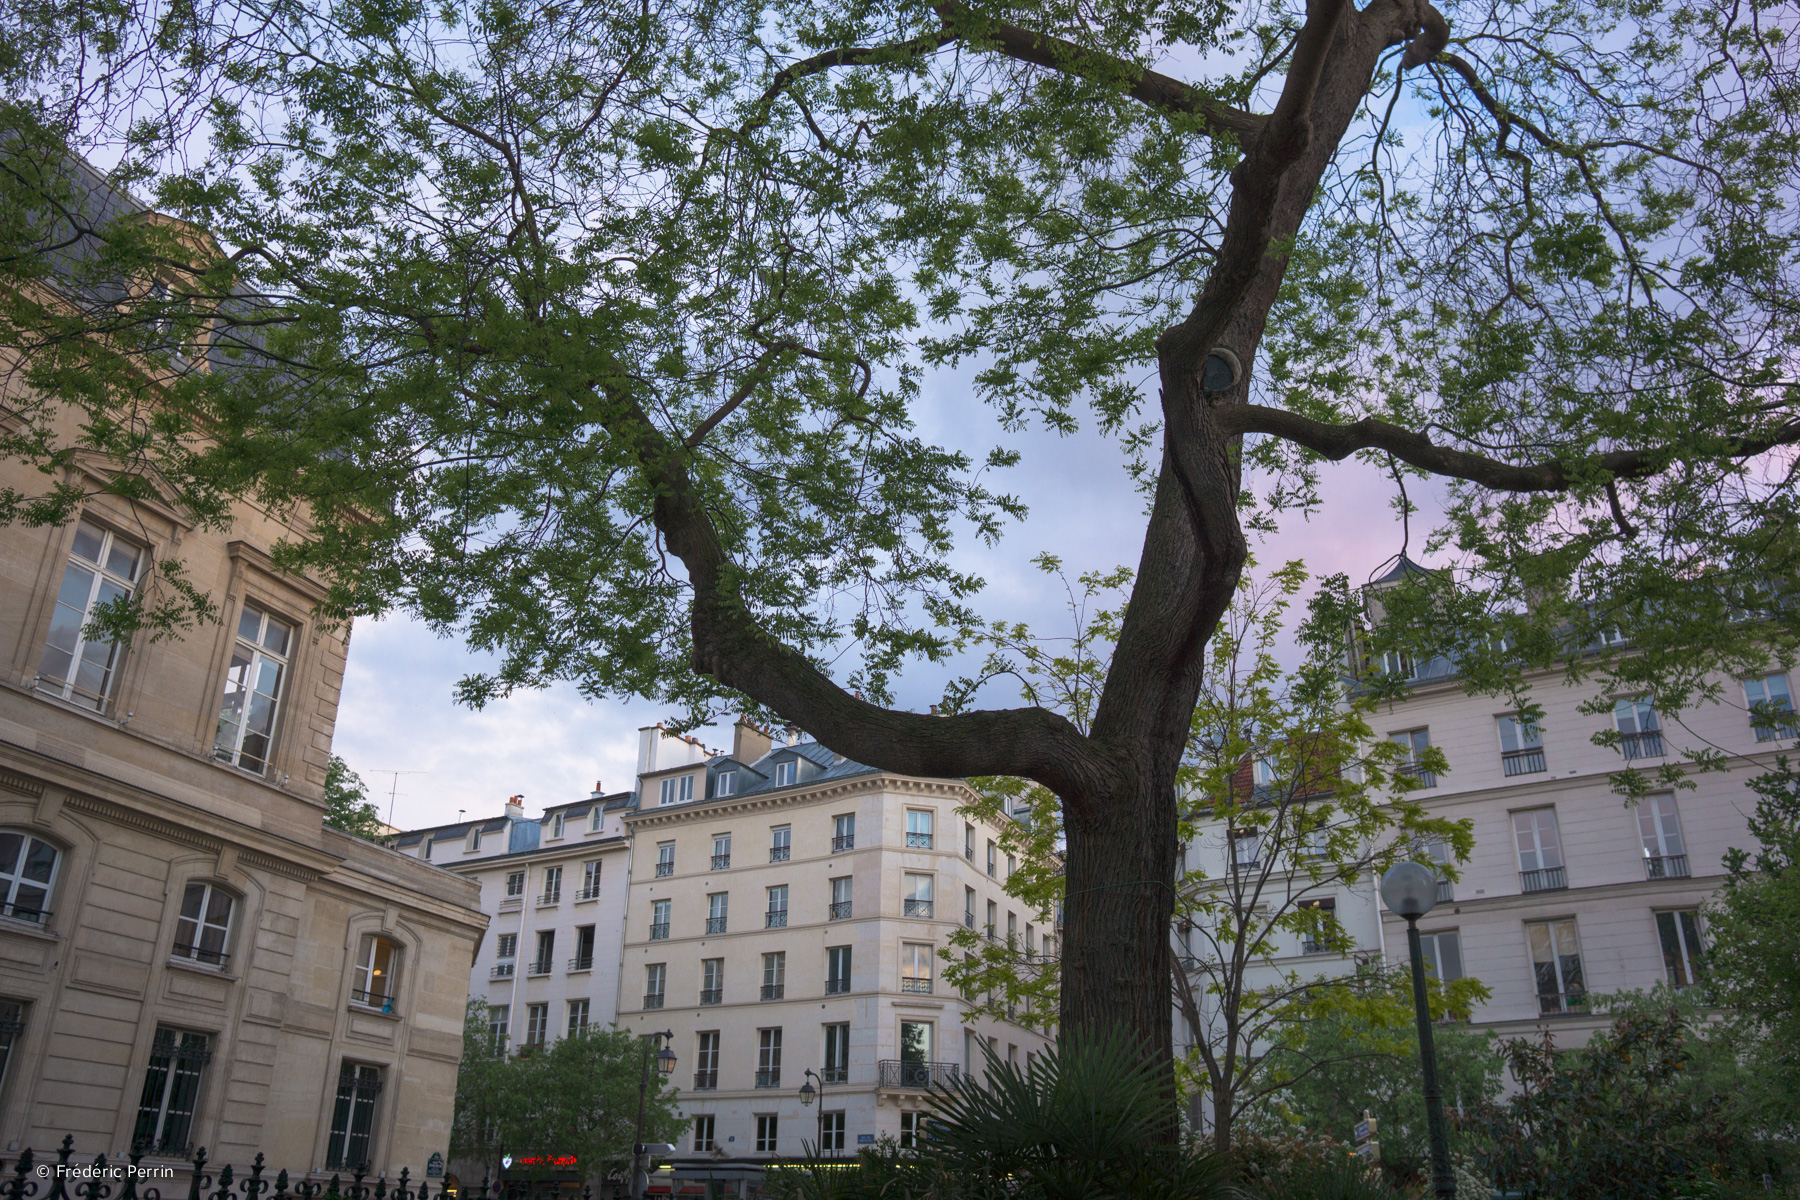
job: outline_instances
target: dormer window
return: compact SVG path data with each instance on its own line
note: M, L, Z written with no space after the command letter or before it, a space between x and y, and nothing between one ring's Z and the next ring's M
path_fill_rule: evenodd
M555 813L552 819L552 827L551 838L562 838L564 835L565 817L564 813Z
M677 777L662 780L660 786L659 805L667 805L689 802L693 799L694 787L694 775L688 774Z
M603 804L597 800L591 809L589 824L589 832L596 833L601 831L603 819Z
M733 770L720 771L715 778L715 797L726 797L736 794L737 771Z
M1260 757L1255 760L1253 768L1253 775L1256 786L1262 787L1271 786L1276 782L1277 774L1275 761L1268 757Z
M87 520L79 522L57 595L37 682L38 689L92 709L104 708L119 665L120 644L110 638L89 635L86 628L101 608L129 602L140 572L144 552Z
M482 829L478 826L470 830L468 838L467 848L469 852L477 852L481 850L482 836Z
M777 787L791 785L796 781L798 763L792 759L774 764L774 782Z

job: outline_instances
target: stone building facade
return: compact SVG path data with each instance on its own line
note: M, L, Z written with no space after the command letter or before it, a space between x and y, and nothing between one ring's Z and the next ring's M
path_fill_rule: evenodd
M143 1140L154 1158L177 1158L204 1144L214 1161L245 1162L260 1150L272 1165L299 1172L365 1161L377 1169L421 1166L448 1142L468 965L486 924L473 883L324 827L323 788L349 636L312 615L322 589L273 567L270 548L300 531L245 505L227 532L196 525L154 498L129 503L106 493L107 467L81 460L60 479L88 495L78 518L59 527L0 526L0 1118L0 1146L46 1150L73 1133L77 1154L118 1153ZM156 562L175 558L221 616L170 638L108 639L89 624L98 606L123 595L156 598ZM153 217L87 172L100 213L111 220ZM51 482L19 463L0 460L0 485L30 494ZM0 391L0 424L11 423L19 391Z

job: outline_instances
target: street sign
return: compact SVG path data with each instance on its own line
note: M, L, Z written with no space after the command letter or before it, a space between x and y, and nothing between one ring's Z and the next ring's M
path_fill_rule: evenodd
M1376 1130L1376 1122L1372 1119L1366 1119L1356 1125L1354 1133L1354 1140L1359 1143L1369 1140L1374 1134Z
M504 1169L510 1169L514 1161L512 1155L507 1155L502 1157L501 1164Z
M1379 1160L1379 1141L1368 1141L1357 1146L1354 1153L1366 1161L1373 1162Z
M858 1144L872 1144L875 1140L875 1135L871 1133L862 1133L857 1135L857 1140Z
M427 1161L426 1174L427 1178L443 1178L445 1169L443 1154L434 1152Z

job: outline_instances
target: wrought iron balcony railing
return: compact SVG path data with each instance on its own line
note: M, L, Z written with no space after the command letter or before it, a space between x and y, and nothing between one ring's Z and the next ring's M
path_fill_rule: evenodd
M1502 753L1503 773L1508 777L1524 774L1542 772L1546 770L1546 763L1543 750L1539 748L1530 748L1525 750L1506 751Z
M711 870L724 870L729 868L731 856L728 854L715 854L711 856Z
M694 1090L715 1090L717 1086L717 1070L710 1071L695 1071L694 1076Z
M1661 731L1646 731L1621 735L1620 747L1623 757L1628 760L1639 758L1660 757L1665 753Z
M763 984L761 990L761 1000L767 1001L784 999L785 984L776 984Z
M1541 1015L1556 1015L1579 1014L1587 1012L1588 999L1585 991L1578 990L1569 992L1538 993Z
M852 914L852 901L842 901L829 904L829 920L835 920L848 919Z
M928 899L920 899L908 898L903 901L904 915L911 917L931 918L933 914L933 901Z
M649 928L649 940L667 940L670 935L670 925L666 922L652 923Z
M1416 759L1403 764L1396 769L1396 773L1402 776L1413 779L1422 788L1435 788L1437 782L1435 777L1435 773L1425 768Z
M1526 893L1566 888L1566 873L1564 867L1555 867L1520 872L1521 890Z
M781 862L786 862L790 860L791 846L774 846L770 848L769 859L770 863Z
M827 978L825 986L825 990L828 995L848 993L851 989L849 978Z
M781 1073L779 1068L756 1071L755 1086L760 1089L765 1088L776 1088L780 1086L780 1077Z
M946 1088L955 1086L962 1074L958 1064L895 1060L880 1060L878 1064L879 1086L884 1089L926 1090L935 1087Z
M933 849L933 835L929 833L909 832L906 836L907 849Z
M964 855L967 861L971 863L975 862L975 851L973 846L965 846L964 851Z
M569 960L568 971L574 972L592 971L593 963L593 955L587 955L579 955Z
M174 956L195 962L222 967L230 956L223 951L189 945L177 944L173 947Z
M601 894L599 886L595 886L581 889L576 893L575 898L578 901L584 901L597 900Z
M844 1066L828 1066L821 1069L820 1076L823 1083L828 1084L844 1084L848 1082L848 1068Z
M964 916L964 924L966 928L973 930L976 924L975 915L972 911L965 911Z
M704 1006L714 1006L722 1003L722 988L716 988L706 989L702 988L699 994L699 1005Z
M767 911L765 918L765 928L779 928L786 927L788 923L788 913L786 909Z
M528 965L528 974L534 976L551 974L553 969L553 961L548 959L539 959L531 961Z
M648 1010L660 1009L664 1007L665 994L661 992L653 992L644 994L643 1003L643 1009Z
M719 934L727 931L728 917L721 916L706 918L705 929L706 934Z
M1650 856L1645 859L1646 879L1683 878L1690 877L1689 859L1686 854L1674 855Z
M854 834L834 836L832 846L833 852L850 850L854 848L855 839Z
M386 1012L391 1012L394 999L391 995L359 989L353 989L351 993L351 999L357 1003Z
M513 977L516 969L516 964L511 961L496 963L492 969L490 977L496 979Z
M929 978L901 978L901 991L905 993L930 994L933 990L933 980Z
M667 877L673 875L674 863L671 861L658 861L655 866L655 877Z
M1454 900L1454 886L1452 881L1440 878L1437 882L1437 903L1446 903Z

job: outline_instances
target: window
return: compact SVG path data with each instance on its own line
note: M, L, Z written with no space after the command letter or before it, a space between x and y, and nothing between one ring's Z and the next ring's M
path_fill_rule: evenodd
M711 870L721 870L729 868L731 859L731 834L714 835L711 863Z
M1336 952L1338 948L1331 937L1335 914L1335 897L1300 900L1296 906L1298 910L1320 913L1317 927L1301 933L1302 954L1319 954Z
M527 1005L527 1026L524 1043L528 1047L541 1047L546 1043L548 1032L548 1017L549 1007L546 1002Z
M900 1148L905 1149L915 1149L920 1147L924 1141L926 1120L926 1113L914 1110L903 1110L900 1115L901 1119Z
M649 940L666 940L670 934L670 919L671 901L667 899L653 900L649 936Z
M390 1013L394 1010L396 971L399 952L396 943L377 935L364 935L353 975L353 989L351 995L353 1000Z
M488 1032L491 1046L497 1051L504 1052L510 1036L510 1005L490 1005L488 1012Z
M700 1005L716 1005L722 1003L723 958L702 959L702 979L700 999Z
M928 874L908 873L904 876L904 890L903 911L905 916L930 918L933 914L933 876Z
M694 1085L697 1090L709 1090L717 1087L720 1046L720 1034L717 1030L697 1033L697 1047L696 1068Z
M1458 931L1451 930L1421 935L1422 950L1427 974L1441 983L1447 983L1464 977L1460 948L1460 940Z
M718 772L714 779L714 796L719 797L729 797L736 793L737 772L732 770Z
M578 1037L586 1034L590 1023L590 999L568 1000L566 1034L570 1037Z
M825 1084L842 1084L848 1082L849 1049L850 1045L850 1025L846 1023L830 1023L823 1026L824 1043L821 1076Z
M555 930L541 930L536 932L536 948L529 970L531 975L542 975L552 973L555 953Z
M761 999L765 1001L783 999L785 990L785 951L763 953L762 958L762 982Z
M1585 1007L1585 990L1574 920L1549 921L1526 925L1533 962L1541 1014L1552 1014L1583 1011Z
M96 710L105 707L119 662L119 643L100 634L91 638L84 632L102 608L128 603L139 574L143 552L84 519L78 523L69 560L65 566L38 675L38 689Z
M930 1022L904 1021L900 1022L900 1086L907 1088L928 1088L931 1083L931 1066L933 1059L933 1026Z
M760 1088L780 1087L782 1039L782 1028L758 1029L758 1066L755 1085Z
M545 868L543 887L539 901L539 905L554 905L560 903L560 896L563 868L558 865Z
M1406 757L1396 769L1396 773L1412 779L1424 788L1436 787L1435 773L1422 767L1425 752L1430 746L1429 729L1418 729L1390 734L1390 740L1400 745Z
M1658 718L1651 700L1645 698L1617 700L1614 707L1615 724L1621 736L1620 747L1623 757L1628 760L1639 758L1658 757L1663 754L1663 745Z
M848 993L851 989L851 975L852 947L847 945L827 948L826 994L839 994Z
M694 1117L692 1150L696 1152L709 1152L715 1149L715 1117L711 1115L701 1115Z
M327 1151L327 1169L336 1170L361 1168L368 1164L373 1130L376 1103L382 1089L382 1069L377 1066L345 1062L341 1069Z
M657 850L657 858L655 873L656 877L667 877L673 874L675 854L675 845L673 841L658 843Z
M1566 883L1556 814L1554 807L1517 811L1512 814L1522 891L1531 892L1564 887Z
M1545 771L1546 767L1539 729L1533 722L1515 715L1495 717L1498 737L1501 745L1503 772L1507 777Z
M1017 938L1017 917L1016 913L1009 911L1007 914L1007 929L1006 933L1007 943L1010 946L1015 945Z
M1009 853L1006 857L1006 869L1005 880L1009 881L1013 875L1016 869L1016 859L1014 855Z
M512 959L516 957L517 934L512 933L497 935L496 944L496 960Z
M1655 914L1667 976L1671 984L1677 987L1685 987L1697 982L1702 972L1704 948L1699 929L1698 912L1692 909L1660 912Z
M0 830L0 914L39 925L49 916L46 908L53 886L60 856L55 847L41 839L19 832Z
M978 1049L979 1042L975 1033L972 1029L965 1027L963 1031L963 1069L965 1074L973 1075L975 1065L980 1061Z
M564 836L565 820L565 815L560 812L553 815L551 837L553 839L559 839Z
M1253 869L1259 864L1260 840L1259 831L1254 828L1228 830L1228 838L1231 847L1233 867L1239 869Z
M525 890L526 878L524 872L510 872L506 878L506 897L511 898L522 897Z
M906 811L906 844L909 849L931 849L933 845L933 812L926 810L910 810Z
M662 780L660 784L659 805L668 805L687 802L693 800L694 777L691 773L681 776Z
M774 763L774 785L778 787L791 785L796 781L797 773L797 763L794 759Z
M242 611L226 680L214 748L215 758L258 774L265 773L272 755L272 746L294 627L248 605Z
M647 1010L663 1008L666 992L666 963L646 964L646 981L643 1008Z
M834 852L850 850L854 848L855 836L855 814L845 814L834 817L834 834L832 848Z
M420 856L424 861L431 861L433 841L428 835L422 842Z
M1273 785L1277 779L1276 763L1273 759L1266 757L1258 757L1253 763L1253 780L1256 787L1268 787Z
M211 1060L207 1034L161 1027L155 1030L132 1142L145 1144L151 1153L186 1155L190 1148L190 1138L204 1064Z
M789 889L786 884L767 888L767 906L765 928L774 928L785 927L788 922L788 905Z
M175 938L174 957L220 966L227 958L226 948L233 906L233 897L210 884L194 882L186 886Z
M845 1140L846 1114L842 1111L821 1112L820 1127L821 1149L828 1151L841 1151L845 1149Z
M1767 741L1796 736L1796 724L1792 715L1794 708L1786 674L1772 674L1743 681L1756 741Z
M589 818L589 832L597 833L601 831L603 826L603 804L597 801L591 807ZM596 794L601 790L597 785Z
M592 969L597 928L593 925L576 926L575 933L576 939L574 956L569 963L569 971L587 971Z
M581 889L577 896L578 900L591 900L599 898L602 864L598 859L583 863L583 877Z
M1647 797L1641 802L1638 811L1638 821L1646 868L1646 876L1650 879L1688 877L1690 871L1675 798L1671 793Z
M853 909L852 900L853 877L845 876L830 879L830 902L828 915L831 920L847 919L851 917Z
M995 877L997 870L997 848L995 842L989 840L986 844L986 860L985 864L986 874L990 877Z
M997 903L991 900L986 903L986 910L985 933L991 939L996 936L998 916Z
M791 848L791 826L776 826L771 829L771 836L769 862L782 862L789 861Z
M976 842L974 826L970 823L965 823L964 834L963 852L966 860L972 864L975 860L975 848Z
M976 922L976 893L974 888L965 886L965 903L963 921L966 928L974 930Z
M710 934L726 933L728 926L728 893L708 894L708 915L705 932Z
M905 993L932 993L932 975L933 947L927 944L903 943L901 947L901 990Z
M481 848L483 831L481 827L477 826L469 830L466 846L467 852L478 852Z
M759 1153L775 1153L778 1142L778 1118L776 1114L756 1114L755 1150Z

